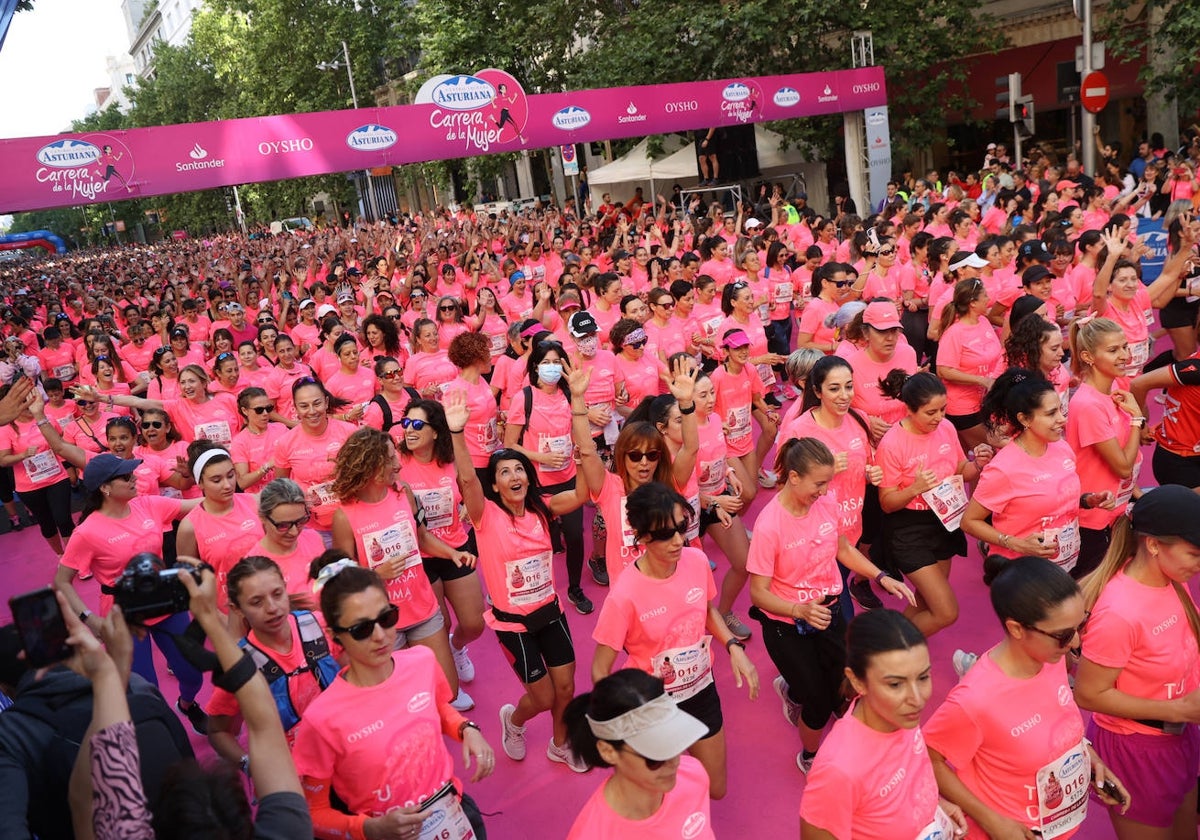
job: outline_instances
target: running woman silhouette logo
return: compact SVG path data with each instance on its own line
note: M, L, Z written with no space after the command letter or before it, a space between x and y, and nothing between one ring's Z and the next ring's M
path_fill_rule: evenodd
M526 94L519 82L504 70L484 69L473 75L443 75L432 77L423 84L413 103L431 105L430 126L445 133L446 140L461 142L468 153L488 153L494 145L525 144L529 141L523 134L529 117L529 107Z

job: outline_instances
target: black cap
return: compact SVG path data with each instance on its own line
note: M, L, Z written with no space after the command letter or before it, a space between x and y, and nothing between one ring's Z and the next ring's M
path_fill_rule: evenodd
M1018 257L1028 262L1033 261L1048 262L1052 261L1052 256L1043 242L1039 239L1031 239L1021 244L1018 249Z
M568 320L568 329L573 338L580 338L589 335L597 334L599 331L599 327L592 314L586 311L578 311L571 316Z
M1033 295L1027 294L1017 299L1014 303L1010 312L1009 320L1010 328L1015 329L1018 324L1028 316L1033 314L1039 309L1046 305L1045 301Z
M1132 525L1135 532L1153 536L1181 538L1196 547L1200 547L1200 495L1191 489L1180 485L1163 485L1145 493L1134 503L1132 511Z
M1022 273L1021 277L1023 285L1029 286L1049 276L1053 276L1051 271L1045 265L1039 264L1035 264L1026 268Z

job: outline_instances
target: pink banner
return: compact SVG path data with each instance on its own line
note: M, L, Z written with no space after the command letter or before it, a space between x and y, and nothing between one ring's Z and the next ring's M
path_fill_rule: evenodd
M410 163L721 126L834 114L887 104L883 67L817 73L590 90L527 96L519 83L504 71L488 69L472 75L440 76L425 82L413 105L298 114L92 133L0 140L0 213L78 205Z

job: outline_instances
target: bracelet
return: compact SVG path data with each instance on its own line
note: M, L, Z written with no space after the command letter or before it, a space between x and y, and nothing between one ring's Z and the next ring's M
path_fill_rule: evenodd
M213 685L223 689L231 694L235 694L258 673L257 667L249 654L243 653L241 659L232 667L219 673L214 670L212 679Z
M690 415L696 412L696 407L694 401L690 406L686 408L680 407L679 410L681 415Z
M1001 533L998 540L998 544L1006 549L1010 548L1009 542L1010 540L1010 536L1006 534Z
M458 726L458 737L460 741L464 738L465 732L468 728L481 732L480 727L474 722L470 720L465 720Z
M876 584L882 587L883 579L890 577L886 571L881 570L877 576L875 576L874 580Z
M93 613L90 609L85 609L78 614L80 621L86 624L89 618L92 617Z
M457 430L451 429L450 432L452 435L455 434L462 434L464 433L464 429L459 429Z
M744 651L745 647L744 643L739 640L736 636L729 638L725 644L727 651L731 653L732 647L736 646L740 648Z
M51 421L43 417L35 422L35 425L40 426L47 426L51 424Z
M585 412L579 412L571 411L572 416L583 417L588 416L588 412L584 411Z
M1144 428L1146 424L1146 418L1142 416L1131 418L1131 425L1139 427Z
M1080 509L1087 510L1093 509L1090 503L1091 493L1083 493L1080 497L1079 505Z

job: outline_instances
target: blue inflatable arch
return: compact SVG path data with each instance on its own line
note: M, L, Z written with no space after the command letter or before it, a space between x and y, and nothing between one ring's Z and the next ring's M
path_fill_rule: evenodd
M48 230L38 230L27 232L0 236L0 251L40 247L52 252L60 254L65 254L67 250L66 245L60 237Z

